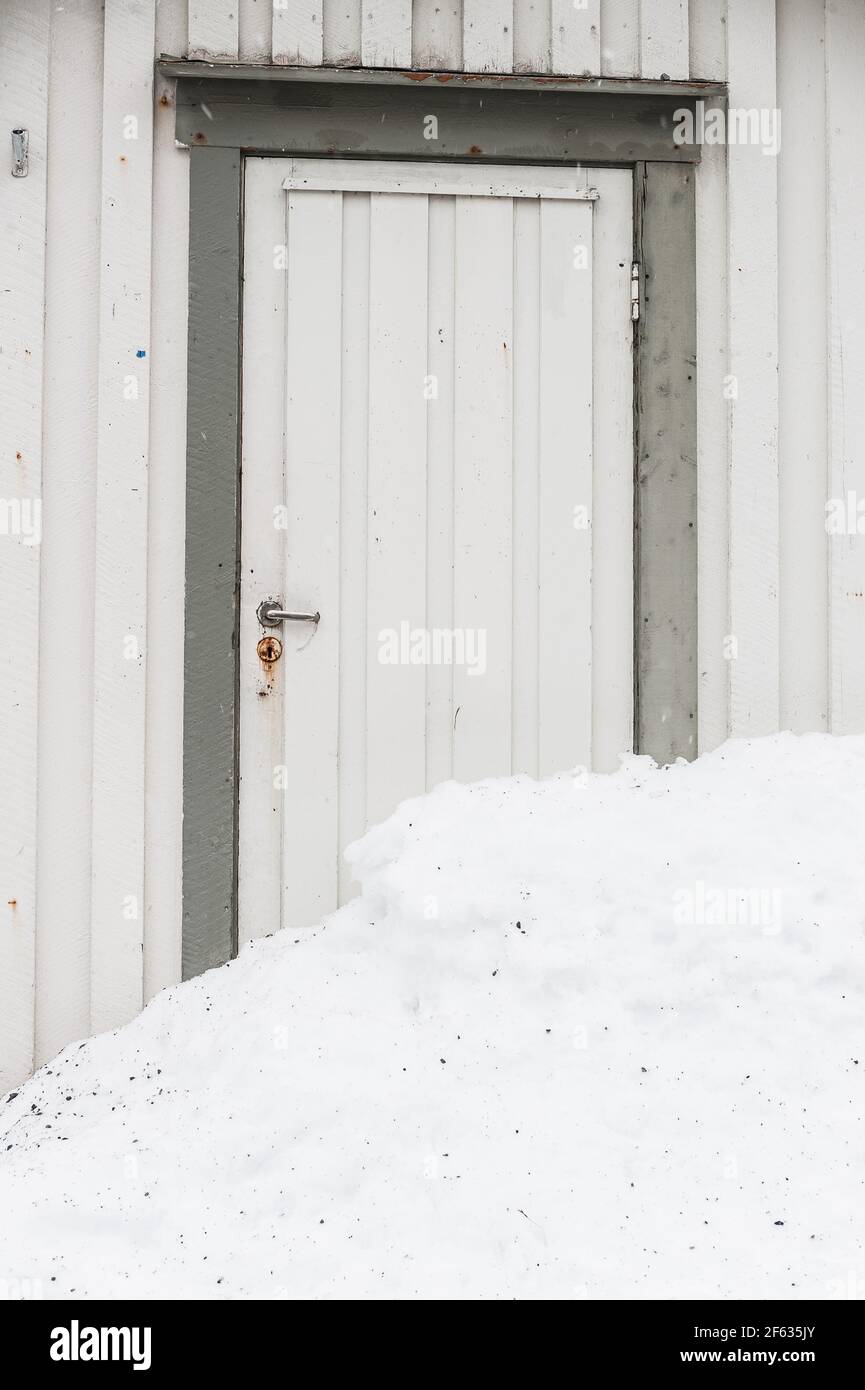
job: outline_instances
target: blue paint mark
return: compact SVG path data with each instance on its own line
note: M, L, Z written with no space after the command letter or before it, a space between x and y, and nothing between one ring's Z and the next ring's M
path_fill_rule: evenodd
M146 355L146 351L142 349L138 349L136 352L136 358L144 358Z

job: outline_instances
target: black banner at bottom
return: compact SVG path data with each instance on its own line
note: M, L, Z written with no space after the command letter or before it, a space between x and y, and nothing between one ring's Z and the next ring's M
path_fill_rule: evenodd
M535 1376L549 1374L549 1357L566 1357L575 1376L584 1369L664 1374L708 1366L777 1369L808 1368L821 1374L857 1371L863 1339L862 1302L842 1300L835 1302L587 1302L509 1305L505 1324L495 1303L471 1307L470 1321L462 1322L463 1303L455 1302L449 1315L440 1304L400 1303L396 1314L376 1323L380 1304L253 1302L20 1302L0 1304L0 1332L9 1371L93 1376L103 1369L158 1377L188 1370L229 1376L256 1373L291 1374L315 1361L317 1373L336 1373L344 1364L349 1374L383 1375L384 1366L401 1379L415 1374L413 1364L420 1353L424 1374L497 1376L499 1360L510 1379L524 1367Z

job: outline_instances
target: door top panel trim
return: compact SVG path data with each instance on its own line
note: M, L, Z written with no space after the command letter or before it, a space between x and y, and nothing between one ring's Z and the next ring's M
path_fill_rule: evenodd
M308 158L291 161L291 171L281 185L287 190L401 193L526 198L541 198L593 202L599 197L598 189L588 184L588 171L566 168L468 166L422 161L389 161L378 163L364 161Z

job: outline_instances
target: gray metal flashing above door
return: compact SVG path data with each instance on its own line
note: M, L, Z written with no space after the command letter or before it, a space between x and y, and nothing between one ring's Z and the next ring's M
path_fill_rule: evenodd
M184 737L183 978L230 959L237 942L238 686L242 185L244 153L560 164L618 164L634 168L636 176L635 260L642 263L642 309L635 338L635 747L663 762L696 755L696 425L694 165L700 149L677 146L672 139L673 114L690 103L682 93L544 90L542 85L482 88L467 83L385 82L372 72L365 81L275 79L200 75L201 65L180 65L177 96L177 139L191 145L187 495L187 566ZM439 140L424 139L424 116L437 115Z
M653 160L693 163L700 159L700 145L677 144L674 138L674 111L694 109L695 98L644 93L620 95L594 91L411 84L404 86L379 84L374 75L368 83L254 81L216 77L180 77L177 96L176 137L182 144L233 147L249 152L392 158L468 159L491 161L616 164Z

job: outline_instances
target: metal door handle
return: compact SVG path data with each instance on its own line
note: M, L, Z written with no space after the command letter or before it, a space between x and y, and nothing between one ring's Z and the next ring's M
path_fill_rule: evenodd
M275 627L286 621L293 621L308 622L318 625L321 615L317 612L313 614L292 612L282 609L278 601L262 601L257 610L257 616L261 625L267 627Z

